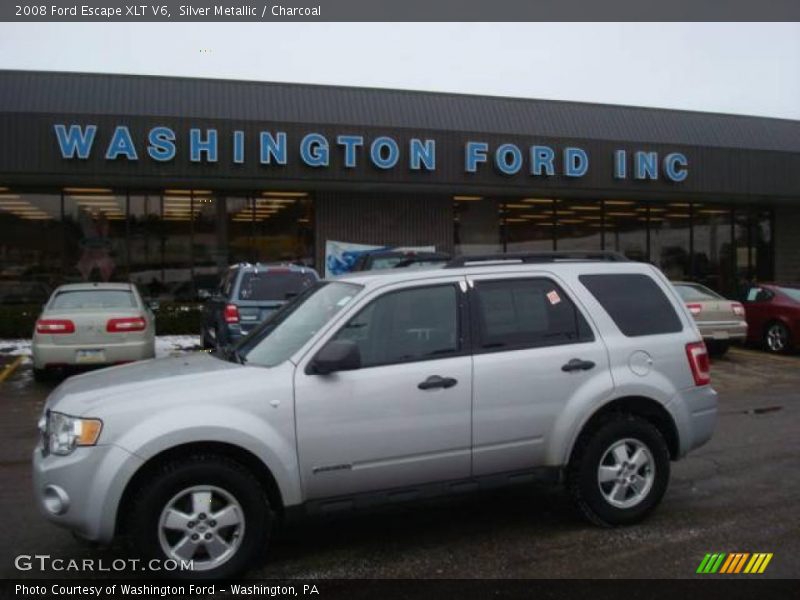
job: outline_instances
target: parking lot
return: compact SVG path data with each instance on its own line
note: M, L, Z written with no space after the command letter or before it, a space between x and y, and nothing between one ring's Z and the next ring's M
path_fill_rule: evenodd
M648 521L636 526L607 530L587 525L572 514L566 496L557 488L527 487L388 509L330 520L315 519L292 525L279 533L264 565L251 575L286 578L495 578L690 578L707 552L774 552L766 577L794 577L800 570L800 400L800 356L771 356L755 350L736 348L713 363L713 383L720 394L721 417L713 441L673 466L671 485L660 508ZM29 365L22 365L0 387L0 514L5 515L4 542L0 548L0 577L79 576L67 573L18 572L13 566L16 554L48 554L54 558L115 557L120 549L87 548L39 516L31 498L30 453L36 439L35 425L50 386L34 383Z

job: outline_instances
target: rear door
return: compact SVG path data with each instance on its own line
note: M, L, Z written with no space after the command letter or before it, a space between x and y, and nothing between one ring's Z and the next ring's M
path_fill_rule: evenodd
M474 355L473 472L476 476L528 468L544 464L546 448L561 415L570 403L603 396L612 392L613 382L609 372L606 348L564 286L551 275L525 275L504 276L470 276L470 293Z

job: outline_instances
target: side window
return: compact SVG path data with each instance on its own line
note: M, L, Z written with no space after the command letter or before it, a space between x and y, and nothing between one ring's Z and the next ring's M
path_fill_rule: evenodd
M680 332L683 328L681 322L670 301L652 278L644 274L599 274L579 276L579 280L599 302L625 336L632 337Z
M752 287L748 290L745 302L768 302L773 299L774 295L771 291L764 288L756 287Z
M238 272L237 270L230 270L226 275L222 281L220 287L221 294L227 298L230 298L231 295L233 282Z
M584 317L559 286L549 279L533 279L503 280L475 282L475 289L478 347L485 350L548 346L589 341L593 340L593 334Z
M458 321L458 291L454 285L442 285L389 292L374 300L347 323L335 336L335 340L353 340L358 344L361 356L362 368L420 360L444 357L458 353L461 348Z

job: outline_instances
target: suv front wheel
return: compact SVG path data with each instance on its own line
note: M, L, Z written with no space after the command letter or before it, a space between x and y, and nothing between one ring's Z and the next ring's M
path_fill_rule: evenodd
M224 457L212 455L197 455L163 465L141 490L133 503L127 527L134 551L143 558L175 561L179 567L169 575L186 578L197 577L219 579L235 576L243 571L265 550L269 535L272 515L264 490L252 474L240 464Z
M587 435L581 435L568 469L567 484L568 489L582 515L593 523L604 526L632 524L641 520L658 505L668 485L670 469L669 451L662 435L650 422L635 416L624 414L616 414L604 421Z

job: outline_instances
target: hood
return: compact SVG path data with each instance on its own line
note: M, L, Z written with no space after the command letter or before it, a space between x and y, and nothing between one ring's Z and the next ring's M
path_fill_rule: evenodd
M192 387L197 387L203 379L219 380L220 371L242 370L243 366L214 358L206 353L196 353L184 356L149 360L100 370L71 377L54 390L47 401L46 408L78 416L82 415L102 400L121 399L173 392L190 383Z

